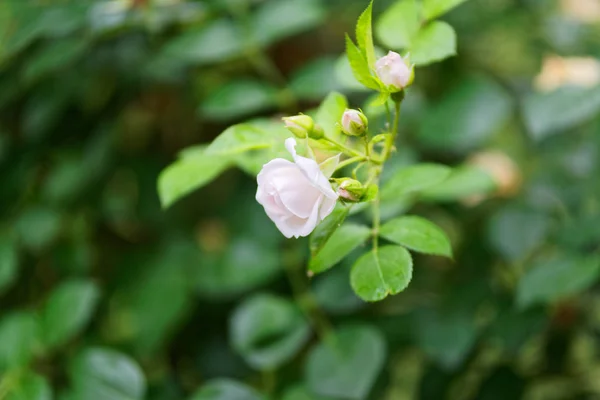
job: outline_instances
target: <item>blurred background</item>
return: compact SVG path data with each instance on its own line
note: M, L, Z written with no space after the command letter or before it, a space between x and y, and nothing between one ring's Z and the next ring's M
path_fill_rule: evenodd
M345 93L355 107L364 106L370 95L356 84L344 59L344 32L351 32L367 0L1 0L0 5L0 345L0 399L135 400L283 399L287 400L382 399L600 399L600 0L469 0L442 17L457 31L458 56L417 70L415 83L408 93L401 123L402 142L389 170L419 161L478 166L490 180L485 182L459 181L445 187L438 197L409 211L432 219L448 233L454 246L455 261L418 255L412 283L406 291L376 304L364 304L351 291L346 263L310 280L306 276L307 240L285 240L255 201L256 179L234 168L166 210L160 208L156 185L158 174L184 147L209 142L229 125L257 116L278 117L314 108L331 89ZM355 354L339 360L348 390L330 398L317 395L305 377L315 375L306 359L321 346L319 336L307 330L297 308L312 310L324 326L365 325L382 338L385 350L380 362ZM375 33L380 17L395 1L377 0L374 6Z

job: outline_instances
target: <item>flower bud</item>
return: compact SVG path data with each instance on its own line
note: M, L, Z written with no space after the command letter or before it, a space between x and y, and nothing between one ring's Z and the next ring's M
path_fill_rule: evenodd
M392 92L397 92L402 90L413 82L414 78L414 65L411 65L407 57L403 59L397 52L389 51L387 55L377 60L375 67L377 76L382 83Z
M341 123L342 127L342 131L346 134L350 136L361 136L365 134L367 130L368 124L367 118L361 111L352 109L346 109L343 114Z
M337 194L342 201L354 203L373 200L376 196L378 191L378 186L372 184L365 187L362 183L354 179L348 178L340 178L335 180L338 184Z
M295 116L287 117L282 118L284 122L286 128L291 132L297 137L302 139L310 136L314 129L315 125L313 119L309 116L300 114Z

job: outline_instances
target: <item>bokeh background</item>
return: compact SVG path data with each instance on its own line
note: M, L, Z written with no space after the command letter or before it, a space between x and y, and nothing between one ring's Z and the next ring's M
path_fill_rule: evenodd
M345 32L351 32L366 0L1 0L0 15L0 400L242 399L335 400L316 395L307 382L307 358L321 342L315 329L364 324L385 339L384 359L373 367L367 355L340 357L349 389L344 398L382 400L425 399L600 399L600 43L600 2L596 0L469 0L442 17L458 31L458 56L417 70L416 81L408 93L401 123L402 143L392 161L392 169L419 161L474 165L488 175L490 182L466 182L475 188L447 186L442 196L410 210L440 224L453 241L454 261L419 255L409 289L378 304L364 304L351 291L346 264L309 280L306 276L307 240L285 240L255 201L255 178L234 168L166 210L161 209L156 187L158 174L187 146L208 142L230 125L255 116L279 117L315 107L331 89L345 93L356 107L364 105L369 95L356 85L343 58ZM288 306L313 311L320 321L308 334L287 318ZM251 316L263 324L250 324L244 313L256 298L274 306L275 311ZM289 336L299 330L304 344L288 356ZM375 23L394 1L377 0L374 6ZM367 385L369 394L358 398L351 384ZM206 391L206 385L219 378L228 379ZM259 368L281 358L276 368Z

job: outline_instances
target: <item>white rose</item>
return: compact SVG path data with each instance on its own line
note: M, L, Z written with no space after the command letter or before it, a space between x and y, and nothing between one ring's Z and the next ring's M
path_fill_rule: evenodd
M293 155L294 162L279 158L272 160L264 165L257 178L258 184L256 199L264 208L267 215L286 238L306 236L313 231L317 224L332 212L335 206L338 196L332 188L327 176L322 172L316 161L298 155L295 150L296 142L294 138L288 138L285 142L286 149Z
M389 51L387 55L377 60L375 67L378 78L387 86L392 86L397 89L400 90L411 84L414 77L413 68L407 64L407 63L397 52Z

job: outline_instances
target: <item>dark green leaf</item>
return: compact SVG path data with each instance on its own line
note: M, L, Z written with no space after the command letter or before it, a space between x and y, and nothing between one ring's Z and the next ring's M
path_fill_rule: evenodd
M519 282L517 290L517 302L520 307L524 308L537 303L550 303L577 294L591 286L597 279L600 272L600 258L596 256L583 257L576 254L558 254L537 260L533 266L527 270Z
M431 222L423 218L415 216L403 216L389 221L380 228L380 235L389 240L415 251L430 254L440 255L448 257L452 257L452 250L451 245L444 231Z
M100 293L98 288L93 282L80 280L73 280L64 282L52 292L42 311L40 319L45 347L55 347L61 345L69 340L80 332L90 320L98 302Z
M316 256L336 230L340 227L348 214L349 210L347 207L338 205L331 214L322 221L316 228L310 236L310 243L309 245L312 257Z
M67 65L83 55L87 46L87 41L80 38L75 38L71 39L60 40L44 48L38 53L27 64L23 72L25 81L31 82L43 76Z
M16 224L16 230L20 238L25 246L33 250L39 250L47 246L58 236L61 226L61 215L52 209L37 207L26 210L19 218Z
M52 400L52 390L48 382L45 377L36 374L32 372L27 372L24 374L19 374L14 386L10 387L8 393L4 399L7 400Z
M254 389L236 381L228 379L217 379L207 383L196 392L189 400L266 400L266 398L254 390Z
M331 398L326 398L322 396L317 396L312 393L308 388L301 385L297 385L286 391L283 396L283 400L331 400Z
M0 293L7 289L15 280L17 276L18 262L18 253L17 244L13 235L9 234L2 234L0 237Z
M143 400L146 389L146 380L140 367L129 357L113 350L98 348L89 348L78 354L71 366L70 370L71 382L74 395L72 400Z
M493 134L499 130L511 114L511 100L505 90L496 83L486 78L477 77L464 80L454 89L449 91L442 100L430 107L422 117L419 133L419 139L430 148L438 149L442 151L467 152L486 143Z
M285 38L313 28L321 23L325 16L325 10L320 0L280 0L265 4L253 13L252 25L255 38L263 45L268 45Z
M312 62L308 63L303 67L295 71L291 77L290 86L298 98L310 100L319 100L325 97L331 92L338 90L344 85L331 77L336 74L336 67L337 59L329 57L322 57Z
M278 102L278 97L277 88L267 83L255 80L237 80L220 87L217 91L208 96L203 102L201 106L202 114L210 119L219 120L229 120L258 113L259 112L275 108Z
M349 224L345 224L335 231L324 245L311 259L309 265L309 270L315 273L320 273L327 270L339 262L347 255L359 246L364 243L371 233L371 229L363 225Z
M310 329L300 310L291 302L271 295L259 294L247 300L236 309L232 317L230 327L232 345L253 368L264 370L271 370L280 366L296 355L309 338Z
M386 356L386 344L381 334L374 328L367 326L354 326L341 328L325 341L318 344L308 356L306 368L306 380L311 391L318 395L339 398L361 400L367 397L384 364Z
M373 250L365 254L358 259L352 268L350 279L352 287L356 294L364 300L372 302L382 300L388 296L396 294L404 290L408 285L412 277L412 259L408 251L402 247L394 245L388 245Z

